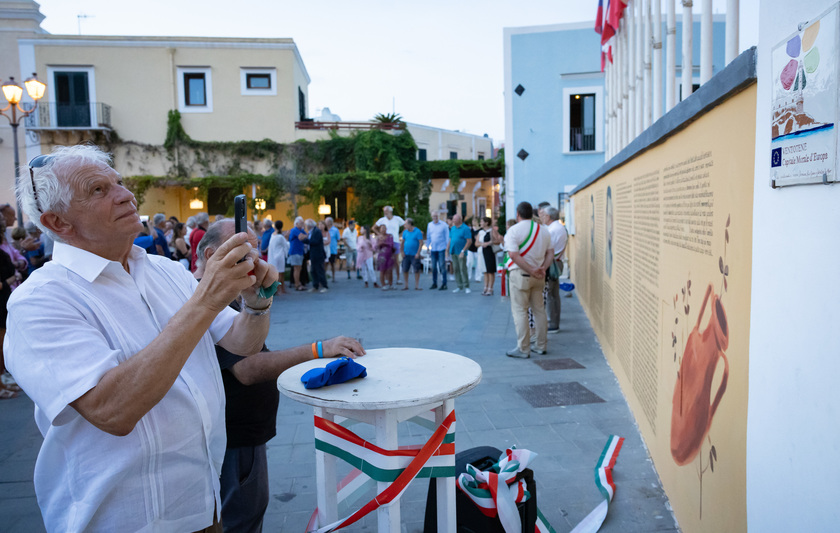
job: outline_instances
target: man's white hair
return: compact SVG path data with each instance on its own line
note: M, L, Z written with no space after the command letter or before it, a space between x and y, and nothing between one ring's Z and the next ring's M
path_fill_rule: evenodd
M200 226L209 222L209 214L206 212L200 212L195 215L194 216L197 226Z
M109 154L92 145L56 146L43 166L33 169L31 180L29 167L21 169L16 189L16 195L26 216L44 232L55 240L62 240L42 224L40 218L42 213L50 212L62 214L68 210L72 196L72 190L69 183L74 176L85 171L90 167L110 166L112 160ZM36 204L33 188L33 180L37 191L38 200Z
M313 229L316 225L315 221L312 219L307 219L305 222L305 227L309 230Z
M156 227L160 224L166 221L166 215L163 213L156 213L153 218L153 225Z

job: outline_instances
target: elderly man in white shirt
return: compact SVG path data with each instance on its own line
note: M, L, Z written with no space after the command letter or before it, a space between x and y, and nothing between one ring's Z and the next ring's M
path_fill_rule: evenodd
M551 245L554 255L553 264L547 274L547 299L548 333L558 333L561 310L561 301L559 291L559 278L563 270L563 257L565 252L568 235L565 227L559 220L559 210L551 205L540 210L540 221L548 228L551 239Z
M400 250L400 229L405 223L404 219L393 214L393 208L390 206L385 206L383 209L384 216L377 220L376 226L380 226L384 225L386 228L386 232L392 236L394 241L393 249L394 259L394 278L397 284L402 284L399 274L400 262L399 258Z
M547 353L547 322L543 294L545 286L545 273L554 257L549 234L546 228L533 220L533 208L528 202L522 202L517 207L517 223L507 231L504 241L504 248L513 263L509 266L510 276L510 291L511 309L517 336L517 346L505 353L508 357L529 358L531 352L542 355ZM530 330L528 320L528 307L533 311L535 325L536 339L534 346L530 346Z
M224 392L214 348L215 342L236 354L249 355L260 351L268 331L271 298L262 298L256 289L273 284L278 272L257 258L243 232L232 237L210 258L200 286L178 262L147 254L131 243L142 227L137 211L137 202L110 164L109 156L93 146L62 147L30 161L28 175L18 183L17 194L28 217L55 238L54 259L31 276L10 298L5 354L19 384L35 403L35 419L44 439L35 467L34 485L47 531L220 531L219 475L225 449ZM239 296L245 312L237 313L226 306Z

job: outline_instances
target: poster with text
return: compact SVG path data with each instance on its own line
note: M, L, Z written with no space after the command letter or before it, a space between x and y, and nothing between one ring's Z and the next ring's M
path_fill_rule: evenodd
M838 79L838 10L836 5L818 18L799 25L794 33L775 47L772 52L771 66L772 70L771 177L777 186L838 181L835 166L837 155Z

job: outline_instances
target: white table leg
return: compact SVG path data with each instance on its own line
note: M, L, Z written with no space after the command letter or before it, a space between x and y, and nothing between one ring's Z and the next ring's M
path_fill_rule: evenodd
M436 478L437 515L438 533L451 532L455 532L457 523L456 516L456 481L454 477ZM435 409L435 418L436 424L440 425L454 408L454 399L446 399L443 404ZM455 459L452 455L452 467L455 463Z
M376 411L375 418L376 422L375 426L376 432L376 445L385 449L392 450L397 449L398 445L397 424L396 413L392 410ZM391 504L382 506L377 509L378 529L378 533L398 533L401 531L400 522L400 503L399 499L395 499ZM377 491L380 492L386 489L390 484L386 482L377 482Z
M315 453L316 467L316 482L318 513L319 520L321 527L337 521L337 489L336 466L336 458L317 449ZM318 407L314 407L314 414L327 420L334 421L334 415L327 413L325 409Z

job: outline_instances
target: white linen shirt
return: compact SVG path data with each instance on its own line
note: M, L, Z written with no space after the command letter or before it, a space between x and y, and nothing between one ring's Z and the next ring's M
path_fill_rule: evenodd
M219 314L188 359L170 391L138 423L128 436L118 437L96 428L68 405L97 385L104 374L148 345L190 297L197 283L181 264L159 256L149 256L135 245L128 256L130 274L118 263L56 241L53 260L37 271L13 293L8 303L8 331L4 347L7 365L21 386L35 403L35 420L44 439L35 467L34 485L47 531L134 531L151 532L199 530L211 525L214 508L220 510L219 479L226 442L224 418L224 391L214 347L230 328L237 313L228 307Z
M535 222L534 225L534 232L538 227L539 231L536 237L533 245L522 258L526 263L535 269L542 265L546 255L546 251L551 247L551 241L547 227ZM519 245L526 241L531 231L531 220L522 220L510 228L504 236L504 248L508 253L513 252L521 252ZM520 268L515 262L509 268L510 271Z
M548 227L551 238L551 244L554 251L554 256L555 260L561 260L566 255L565 251L568 235L566 228L559 220L554 220Z
M342 237L348 250L352 251L356 251L357 247L357 243L358 233L355 229L351 231L349 227L344 229L342 233Z
M377 220L376 226L385 225L387 233L393 237L395 243L399 243L400 237L399 228L405 224L405 220L394 214L390 220L384 216Z

